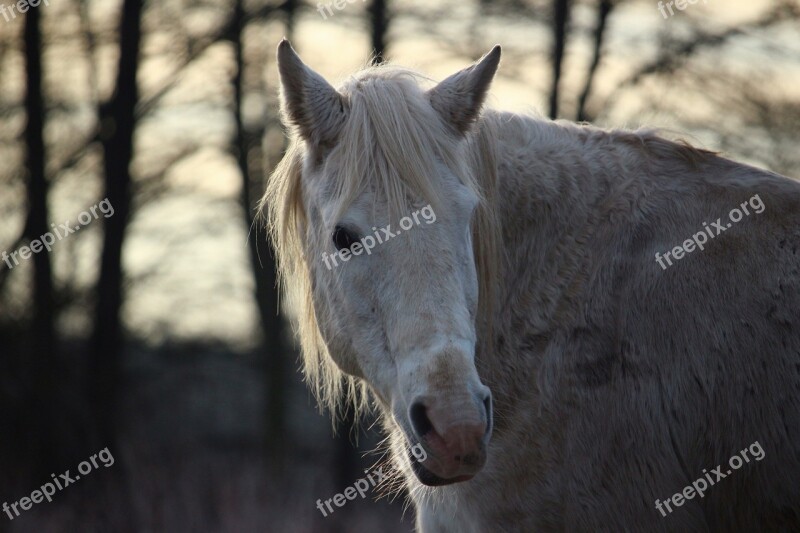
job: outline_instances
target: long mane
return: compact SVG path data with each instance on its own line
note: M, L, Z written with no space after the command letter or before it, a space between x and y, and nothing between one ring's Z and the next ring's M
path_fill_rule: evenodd
M480 200L473 222L473 245L479 284L478 349L490 339L495 273L497 269L499 224L494 213L497 171L495 154L496 130L488 120L480 119L468 136L466 153L428 103L423 86L431 81L410 70L388 66L366 68L352 77L338 89L348 103L348 118L335 145L326 156L337 161L334 186L335 210L340 214L369 186L387 196L391 216L405 211L409 197L415 196L434 206L447 199L437 198L434 180L438 176L437 165L443 163L474 191ZM366 383L343 373L328 354L313 305L311 275L308 258L313 245L307 239L309 227L303 199L303 174L305 165L311 165L309 149L297 131L289 131L289 147L270 177L266 192L260 203L260 212L266 211L268 231L277 257L280 283L284 298L297 313L296 334L299 340L304 376L319 403L320 410L329 409L335 421L346 403L354 406L357 417L370 407ZM313 239L319 244L329 237L319 230Z

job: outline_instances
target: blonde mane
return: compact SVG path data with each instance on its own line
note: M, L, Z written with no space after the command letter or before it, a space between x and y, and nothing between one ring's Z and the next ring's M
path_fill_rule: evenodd
M335 211L340 215L367 188L372 187L387 198L391 217L406 211L409 198L421 198L435 208L443 200L436 196L437 162L442 162L476 193L480 201L473 222L473 246L479 285L478 350L484 349L491 330L495 273L497 269L499 225L494 214L496 188L495 127L481 118L472 133L468 134L466 151L430 106L421 84L431 81L416 72L396 67L381 66L367 68L356 74L339 88L347 106L348 119L322 164L335 158L337 164L328 177L334 180ZM305 165L320 164L311 160L307 144L296 130L290 132L290 143L285 155L270 176L266 192L260 203L261 213L266 208L268 230L277 258L280 284L284 297L297 311L297 335L301 350L304 376L319 403L320 410L329 409L335 422L346 402L354 405L356 417L371 407L367 392L367 384L342 372L327 353L312 301L311 274L308 263L310 243L306 242L308 220L303 201L303 170ZM320 234L325 228L318 228L317 243L330 237Z

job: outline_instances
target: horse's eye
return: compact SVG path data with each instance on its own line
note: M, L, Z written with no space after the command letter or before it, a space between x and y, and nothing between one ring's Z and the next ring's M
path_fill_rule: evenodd
M332 238L334 244L338 251L346 248L350 248L358 240L357 236L343 226L339 226L337 225L334 230Z

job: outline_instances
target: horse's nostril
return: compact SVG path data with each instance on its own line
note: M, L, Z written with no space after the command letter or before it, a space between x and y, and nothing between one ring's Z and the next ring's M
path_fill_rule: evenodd
M426 408L422 403L416 402L410 407L409 414L409 418L417 437L422 438L429 432L433 430L433 426L428 417Z

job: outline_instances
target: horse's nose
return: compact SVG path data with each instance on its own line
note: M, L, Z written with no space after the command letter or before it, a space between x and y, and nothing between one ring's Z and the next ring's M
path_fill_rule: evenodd
M492 401L491 394L487 388L481 394L468 396L461 401L440 401L428 398L417 398L409 407L409 420L416 436L442 463L449 464L455 471L462 467L481 467L485 461L485 449L491 435L492 423Z

